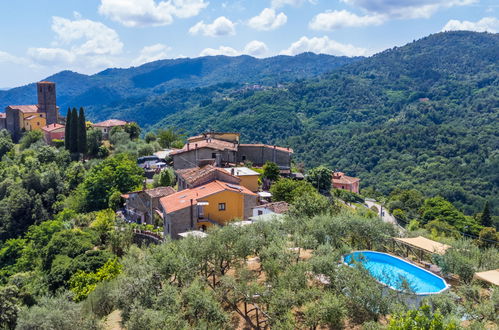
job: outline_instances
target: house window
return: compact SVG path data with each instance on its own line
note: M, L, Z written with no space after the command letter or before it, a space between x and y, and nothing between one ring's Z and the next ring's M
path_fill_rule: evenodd
M263 211L262 210L258 210L258 215L263 215Z
M242 159L243 162L246 161L246 156L244 155L243 154Z
M212 153L212 159L215 159L216 157L216 153Z
M342 186L342 189L345 189L345 186Z
M37 125L40 126L40 123L38 122L37 121Z
M219 203L218 206L219 211L225 211L226 209L226 204L224 203Z

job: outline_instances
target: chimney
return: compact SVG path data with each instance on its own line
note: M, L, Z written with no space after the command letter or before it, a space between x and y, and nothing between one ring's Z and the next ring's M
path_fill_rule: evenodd
M191 144L187 143L187 151L191 150L190 149L190 145Z
M141 190L145 191L147 188L146 178L145 180L144 178L143 185L143 189Z
M198 144L196 142L195 147L196 150L198 148Z
M235 170L233 167L231 170L231 175L235 175Z

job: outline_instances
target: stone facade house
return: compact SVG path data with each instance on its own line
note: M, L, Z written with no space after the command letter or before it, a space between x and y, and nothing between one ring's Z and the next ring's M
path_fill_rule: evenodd
M175 193L176 191L171 187L157 187L157 188L141 190L127 193L121 196L125 199L125 204L124 215L127 220L144 224L154 224L154 216L160 208L160 199Z
M208 227L214 225L224 225L235 219L248 219L252 214L252 209L257 203L257 195L246 188L241 186L216 180L194 188L186 189L160 199L164 224L164 237L168 236L174 239L179 238L179 234L196 229L204 230Z
M332 178L332 184L333 188L347 190L351 192L358 193L359 193L360 178L353 177L347 176L342 172L334 172Z
M92 126L96 129L101 130L103 139L108 140L109 138L109 134L114 127L124 127L128 122L121 120L114 119L110 119L105 121L93 124Z
M175 170L202 166L201 164L211 163L218 167L236 166L239 163L250 162L257 166L262 166L268 161L275 162L280 168L283 173L290 173L292 149L262 144L239 144L239 133L208 132L201 135L189 138L183 148L171 153Z
M241 180L220 168L215 167L211 165L207 165L200 168L198 167L179 170L176 171L177 179L178 191L186 189L194 188L216 180L228 183L239 185Z

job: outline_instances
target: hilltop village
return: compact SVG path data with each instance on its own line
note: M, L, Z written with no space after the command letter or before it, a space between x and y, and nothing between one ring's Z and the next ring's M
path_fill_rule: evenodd
M234 220L238 220L245 224L263 219L263 215L282 214L288 210L288 204L282 201L272 202L272 196L270 192L271 180L261 176L263 169L266 165L276 166L276 175L295 180L304 180L303 172L292 172L292 160L293 150L288 147L263 144L245 144L240 142L241 134L233 132L206 132L197 136L189 137L182 148L160 150L151 155L140 156L136 161L144 170L145 182L152 180L153 176L170 169L174 171L176 187L157 187L148 189L147 184L143 184L143 189L122 194L124 207L120 214L128 221L142 224L153 225L163 224L165 237L178 238L198 230L205 232L208 227L215 225L223 226ZM43 138L47 144L65 144L67 118L59 115L59 108L56 104L56 86L54 82L42 81L37 84L38 105L9 105L0 120L0 128L6 128L12 135L13 141L18 141L24 134L34 131L43 131ZM121 120L110 119L97 123L87 123L87 126L99 131L103 141L109 141L111 132L123 129L131 123ZM341 172L334 172L331 178L331 186L359 194L359 179L347 176Z

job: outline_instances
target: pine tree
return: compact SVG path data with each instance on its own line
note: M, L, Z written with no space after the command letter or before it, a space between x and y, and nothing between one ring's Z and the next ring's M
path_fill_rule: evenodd
M66 116L65 136L65 147L67 150L71 150L70 143L71 129L71 125L72 113L70 108L68 106L68 110Z
M480 221L482 226L487 227L492 227L492 219L491 219L489 203L490 202L486 201L481 217Z
M78 152L82 154L86 154L87 150L87 144L86 125L86 121L84 111L85 110L81 107L80 106L78 121L77 140L78 138L77 144L78 142Z
M71 118L70 139L70 152L75 153L79 152L78 151L78 114L76 108L73 108L71 114Z

